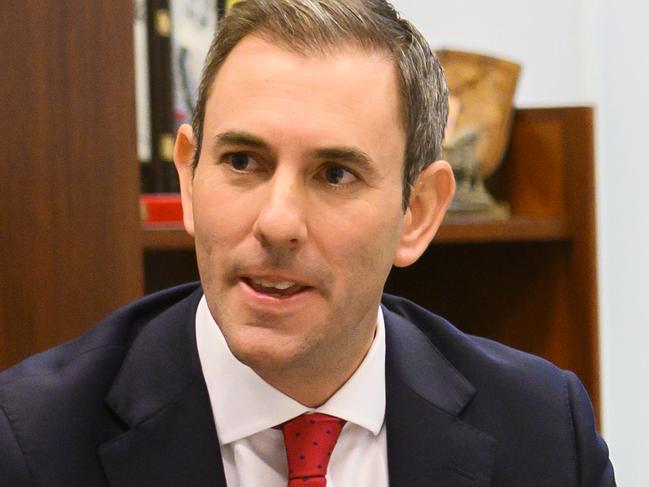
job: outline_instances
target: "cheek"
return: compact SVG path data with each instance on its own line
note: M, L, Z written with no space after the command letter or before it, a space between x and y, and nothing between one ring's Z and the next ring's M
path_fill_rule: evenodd
M369 281L371 286L381 287L391 268L396 248L399 241L401 225L401 216L399 212L391 212L390 208L366 205L363 211L354 212L343 219L339 218L335 231L323 232L323 236L336 244L327 251L327 256L330 260L350 280L365 282Z
M196 247L202 246L205 251L213 247L227 245L238 240L245 231L246 226L250 227L251 213L251 205L245 205L245 199L239 194L234 194L223 185L210 185L208 180L195 185L193 196L193 209Z

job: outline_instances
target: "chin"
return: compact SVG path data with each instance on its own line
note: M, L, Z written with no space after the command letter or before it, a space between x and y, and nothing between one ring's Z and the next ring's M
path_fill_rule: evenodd
M266 370L275 372L292 368L299 364L305 355L305 347L302 340L288 339L284 337L269 336L265 333L255 335L234 333L236 334L226 336L226 341L230 350L237 359L257 372Z

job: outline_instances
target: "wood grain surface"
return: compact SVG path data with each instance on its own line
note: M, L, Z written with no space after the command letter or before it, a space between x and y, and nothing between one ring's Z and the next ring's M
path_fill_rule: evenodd
M138 211L139 168L136 157L131 0L81 2L70 0L3 0L0 4L0 57L3 69L0 85L3 115L0 119L0 242L0 370L33 353L75 337L112 310L142 294L142 261Z

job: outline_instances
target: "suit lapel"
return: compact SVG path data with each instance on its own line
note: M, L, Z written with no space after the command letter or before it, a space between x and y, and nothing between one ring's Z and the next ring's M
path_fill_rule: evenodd
M125 425L124 433L99 447L98 454L111 487L144 486L226 486L225 479L209 398L202 374L196 348L194 328L195 313L202 291L199 289L189 297L170 308L147 325L135 340L106 399L107 404Z
M451 366L425 335L410 322L383 307L386 329L386 421L390 486L409 487L438 485L446 487L489 486L495 451L495 440L458 418L475 393L475 389L455 368Z

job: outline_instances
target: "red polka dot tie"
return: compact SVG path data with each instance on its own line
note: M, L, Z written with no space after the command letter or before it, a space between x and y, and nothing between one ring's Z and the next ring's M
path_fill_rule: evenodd
M288 487L326 487L326 474L330 457L345 421L336 417L323 414L316 413L301 415L281 425L286 448L288 467Z

